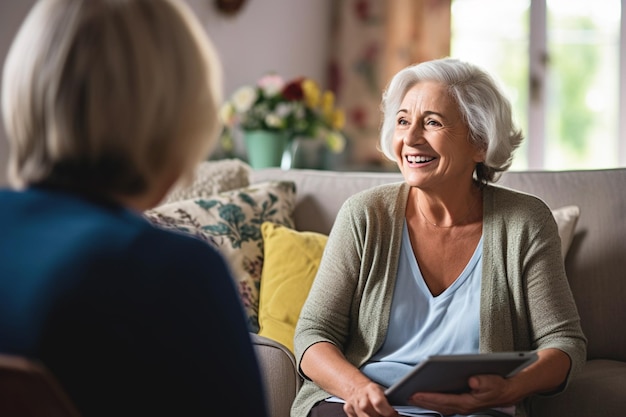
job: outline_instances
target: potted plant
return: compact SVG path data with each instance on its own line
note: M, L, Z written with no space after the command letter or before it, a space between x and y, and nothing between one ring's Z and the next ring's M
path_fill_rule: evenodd
M280 165L285 149L288 158L295 159L297 146L292 146L299 141L316 141L323 144L324 148L336 153L342 152L345 145L345 138L341 130L344 125L345 117L343 111L335 106L335 97L331 90L322 91L316 82L306 77L299 77L286 82L279 74L269 74L260 78L255 85L245 85L237 89L223 105L220 111L220 117L225 126L222 139L228 145L228 141L232 141L234 131L238 129L242 131L248 153L249 161L254 168Z

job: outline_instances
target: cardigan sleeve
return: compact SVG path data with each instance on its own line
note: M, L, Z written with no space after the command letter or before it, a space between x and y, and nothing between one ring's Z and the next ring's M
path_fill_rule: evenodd
M297 324L294 339L294 345L296 360L298 364L307 348L316 343L326 341L336 345L342 350L345 342L348 337L352 299L357 285L362 254L362 239L356 226L351 202L347 201L339 211L325 247L318 271L312 285L307 298L301 310Z
M510 350L537 350L549 348L556 348L566 353L572 360L570 376L577 372L584 363L586 352L586 339L581 329L579 316L567 279L560 249L560 240L556 223L548 206L536 197L496 187L489 187L485 198L484 227L485 240L484 253L483 290L481 301L481 350L487 351Z
M297 324L294 341L297 364L305 350L314 343L327 341L339 347L350 361L357 366L372 355L383 342L386 333L398 261L398 255L408 188L402 183L377 187L357 194L344 203L338 214L328 239L316 277L303 307Z

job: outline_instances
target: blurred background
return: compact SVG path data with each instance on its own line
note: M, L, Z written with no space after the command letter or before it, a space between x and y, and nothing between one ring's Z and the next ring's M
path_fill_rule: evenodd
M513 104L515 116L527 139L516 154L512 170L558 170L611 168L626 165L626 25L622 28L625 0L387 0L185 0L195 11L218 50L224 67L224 98L243 85L250 85L267 73L275 72L287 79L304 76L335 92L337 103L345 111L348 146L332 168L344 170L395 170L395 164L385 160L377 149L381 93L392 75L406 65L446 56L457 57L483 66L499 79ZM0 0L0 59L2 64L14 35L35 0ZM0 184L6 184L6 134L0 121ZM239 143L229 152L217 150L213 157L245 157L245 149Z

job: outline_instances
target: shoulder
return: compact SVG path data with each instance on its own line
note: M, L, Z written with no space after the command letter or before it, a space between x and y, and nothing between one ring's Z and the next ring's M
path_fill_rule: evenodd
M485 221L491 223L496 224L509 225L506 227L516 226L527 228L543 228L550 220L554 220L551 210L545 202L537 196L501 186L489 185L485 188L484 209Z
M4 231L0 243L0 258L3 262L0 272L19 266L24 274L28 274L23 266L30 265L29 259L37 259L37 271L58 293L71 292L77 296L95 297L94 305L106 297L93 289L116 289L109 293L113 296L117 291L132 294L162 293L176 291L180 288L191 290L201 289L211 281L217 284L229 285L230 272L222 256L206 242L192 236L160 228L152 224L140 213L118 206L98 203L63 193L38 190L0 194L0 202L12 201L0 207L0 230ZM15 255L2 257L3 249L10 246Z
M100 270L124 275L137 274L154 277L178 272L221 266L221 258L216 250L207 243L191 235L164 229L153 224L141 213L119 206L48 192L44 197L27 204L36 213L21 218L22 223L26 221L36 222L37 232L41 237L52 236L64 253L68 255L67 262L74 258L76 266L95 273ZM41 202L54 202L42 207Z
M222 265L223 259L217 250L206 241L187 233L165 229L152 223L138 214L132 213L127 226L134 232L124 244L119 246L127 254L131 254L139 260L149 261L157 265L188 269L207 267L217 267Z
M522 214L526 213L530 214L545 213L551 211L546 203L537 196L508 188L501 186L489 185L485 188L486 196L485 202L498 211L514 211L518 214Z
M349 197L344 203L339 211L337 218L342 218L349 217L354 219L366 221L375 217L379 221L384 217L390 217L392 218L404 213L409 186L403 182L392 183L376 186L359 192Z
M359 235L362 240L366 229L372 232L369 236L391 233L404 218L405 210L409 187L405 182L381 185L358 192L347 199L339 210L333 224L333 235L349 236L355 234Z
M212 304L211 310L222 303L222 298L234 302L236 293L230 269L224 258L215 248L193 236L179 232L164 230L149 223L138 214L133 213L116 223L117 230L110 229L101 233L102 242L83 252L83 259L75 269L80 272L80 276L75 277L79 282L84 281L81 277L90 276L90 282L85 288L95 285L104 288L115 288L119 295L123 294L132 304L125 307L131 309L135 295L149 302L167 297L168 301L159 301L164 308L186 302L189 307L198 305L197 301Z
M406 199L406 191L408 191L409 186L404 182L396 182L394 183L380 185L358 192L347 199L345 205L356 207L395 207L401 200Z

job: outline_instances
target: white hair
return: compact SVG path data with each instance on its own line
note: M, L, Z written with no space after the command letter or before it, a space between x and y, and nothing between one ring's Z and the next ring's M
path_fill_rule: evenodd
M512 162L513 153L523 139L522 132L516 126L512 117L511 104L494 78L484 70L475 65L452 58L445 58L425 62L404 68L393 77L383 95L381 108L383 113L383 121L380 136L380 147L385 156L394 161L393 140L396 114L407 91L418 82L429 81L439 82L447 87L447 91L457 104L470 133L470 139L480 148L485 150L485 162L477 165L475 173L479 182L496 181L501 173L509 168Z
M9 179L15 188L45 182L63 186L131 195L144 192L159 173L168 172L190 175L199 161L204 159L217 141L219 126L217 115L221 97L221 66L213 47L200 23L182 0L39 0L24 21L11 47L4 67L2 109L10 144Z

